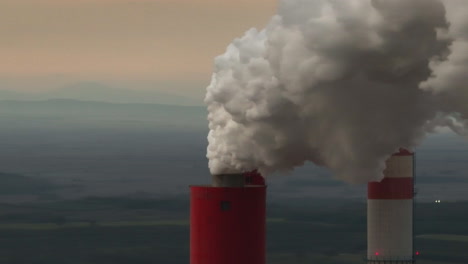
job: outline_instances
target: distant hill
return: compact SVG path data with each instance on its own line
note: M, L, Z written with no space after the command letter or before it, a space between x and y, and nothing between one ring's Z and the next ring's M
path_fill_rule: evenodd
M52 123L61 125L78 126L102 126L108 124L118 125L123 127L137 126L184 129L207 129L206 108L202 106L184 106L157 104L125 104L75 100L65 99L52 99L54 100L35 101L0 100L0 123L4 128L8 126L8 122L13 123L17 123L23 121L41 123L46 126Z
M123 89L113 87L95 82L81 82L51 91L36 93L24 93L15 91L0 89L0 100L12 100L31 101L38 100L61 99L68 99L88 101L95 101L115 103L134 103L157 104L188 105L201 105L202 101L192 98L163 92L156 90Z
M22 175L18 174L4 173L0 172L0 196L9 195L42 195L49 194L58 188L58 186L44 179L29 177Z

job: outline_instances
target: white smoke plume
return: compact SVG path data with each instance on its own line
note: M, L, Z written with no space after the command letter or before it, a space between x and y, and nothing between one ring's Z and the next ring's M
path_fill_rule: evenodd
M440 102L441 109L440 110L447 113L454 112L460 114L454 118L458 119L457 123L465 123L459 124L459 128L454 130L460 134L466 135L467 131L462 129L468 127L468 32L468 2L465 0L443 0L447 13L447 17L450 23L450 27L440 33L439 39L447 39L451 41L449 48L448 56L437 56L432 59L429 66L432 71L430 78L419 85L423 90L430 91L438 95Z
M290 170L309 161L328 168L339 178L357 183L381 178L386 159L401 147L413 149L437 126L450 126L460 133L466 133L468 114L468 18L468 1L463 0L324 0L285 0L280 2L278 12L263 31L252 29L228 46L226 53L215 59L215 70L205 99L209 112L208 156L211 173L216 174L246 171L257 169L264 174Z

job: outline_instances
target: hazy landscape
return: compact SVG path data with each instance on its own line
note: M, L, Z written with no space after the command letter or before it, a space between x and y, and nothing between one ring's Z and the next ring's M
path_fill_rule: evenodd
M7 263L188 263L188 185L208 183L210 179L205 156L207 125L205 108L201 106L184 106L153 104L122 104L60 99L43 101L19 101L5 100L0 102L0 159L1 163L0 208L0 259ZM268 180L268 263L362 263L366 248L365 199L365 186L354 186L335 180L327 170L309 164L286 175L273 175ZM432 135L417 151L417 198L416 249L422 252L420 264L464 263L468 260L464 250L468 242L466 190L468 186L468 142L451 134ZM441 204L432 203L434 199L442 200Z
M376 258L395 259L408 258L413 249L417 264L464 264L468 263L468 16L468 0L255 0L220 1L216 0L0 0L0 264L189 264L190 185L210 184L212 175L247 168L279 172L267 176L267 215L266 264L366 264L367 242ZM350 184L339 179L366 183L381 171L384 157L400 147L415 146L424 131L436 131L415 148L415 190L407 176L409 159L398 159L389 171L387 183L375 184L376 203L367 213L367 184ZM228 243L244 247L234 252L240 257L256 258L243 250L254 248L237 237L240 229L262 248L263 237L254 235L254 225L227 226L234 234ZM196 214L213 223L208 230L220 234L226 218L218 222L203 208ZM230 210L237 216L243 216L231 202L222 198L220 211ZM411 228L411 211L414 217L414 248L405 236ZM220 243L221 249L209 252L234 260L225 253L232 248ZM197 245L213 247L212 239L202 236ZM192 256L213 259L198 249ZM447 126L465 135L464 139L450 131ZM413 212L409 199L416 193ZM210 130L209 161L206 154ZM263 251L254 249L259 258L263 258ZM313 164L327 164L328 169Z
M0 260L5 263L70 263L77 264L94 263L98 264L117 263L121 264L136 263L142 264L157 263L179 264L188 263L189 257L189 202L185 196L161 199L133 198L92 198L47 202L24 203L20 205L2 204L0 208ZM272 264L290 263L295 264L317 263L332 264L354 264L363 263L366 252L366 215L365 202L352 202L340 200L320 201L286 201L280 202L268 202L267 237L267 263ZM418 263L433 264L460 264L468 261L465 250L468 245L468 229L466 225L467 217L468 203L464 202L437 203L416 203L415 250L419 251Z
M91 195L107 196L122 195L157 197L162 195L185 194L188 190L188 185L206 183L210 180L206 160L207 131L206 111L204 106L184 106L149 104L122 104L69 100L42 101L0 101L0 147L1 173L7 176L9 184L18 184L16 193L9 187L0 193L7 200L12 202L39 199L85 197ZM429 201L436 199L455 201L465 199L465 190L468 186L468 141L452 134L438 134L429 137L417 151L416 160L417 185L420 200ZM365 186L350 185L334 179L332 174L324 169L308 164L286 175L272 175L268 180L272 199L315 197L331 198L362 199L365 195ZM39 191L29 185L42 186Z

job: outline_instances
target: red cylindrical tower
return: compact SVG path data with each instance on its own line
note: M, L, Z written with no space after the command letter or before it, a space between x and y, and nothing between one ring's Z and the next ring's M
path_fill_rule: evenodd
M191 186L191 199L190 246L190 264L265 264L265 243L266 215L265 211L266 199L266 185L248 185L233 187L228 185L238 185L239 181L234 180L235 175L224 175L213 182L218 186L228 186L226 187L200 186Z
M394 154L387 162L387 166L384 172L384 179L380 182L370 182L368 185L368 210L367 214L368 240L368 264L387 263L398 263L405 264L414 263L413 250L413 198L414 194L413 183L413 178L414 154L402 148L398 153Z

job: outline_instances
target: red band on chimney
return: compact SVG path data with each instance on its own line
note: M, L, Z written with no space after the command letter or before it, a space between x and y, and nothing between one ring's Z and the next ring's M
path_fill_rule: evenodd
M413 199L413 178L385 178L380 182L368 182L368 199Z
M254 171L246 172L244 173L245 179L245 184L248 185L265 185L265 180L261 174L256 170L252 170Z
M190 264L265 264L265 230L266 218L265 214L266 196L266 186L230 187L191 186L191 212L190 235Z
M392 156L414 156L414 153L409 151L409 150L402 148L401 149L400 147L399 152L393 154Z

